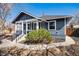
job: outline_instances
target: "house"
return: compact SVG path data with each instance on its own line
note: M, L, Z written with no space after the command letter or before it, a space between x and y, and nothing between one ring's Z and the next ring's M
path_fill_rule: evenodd
M75 25L72 27L76 28L79 28L79 25Z
M77 21L73 26L73 28L79 28L79 20L77 20Z
M71 19L72 19L72 16L62 15L44 15L40 17L36 17L32 15L27 13L21 12L13 21L12 23L15 24L15 31L16 35L26 34L31 31L34 30L41 28L44 28L48 30L51 34L52 35L57 35L61 36L66 35L66 29L65 31L66 27L66 26Z
M78 21L73 25L73 29L74 31L72 35L74 37L79 37L79 21Z

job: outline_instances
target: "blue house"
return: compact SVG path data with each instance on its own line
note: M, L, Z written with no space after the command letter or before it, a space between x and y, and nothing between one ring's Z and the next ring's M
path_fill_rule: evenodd
M68 23L72 18L72 16L64 15L47 15L36 17L28 13L22 12L20 13L19 13L17 17L14 19L12 23L15 24L15 32L17 35L26 34L29 32L32 32L30 31L35 30L40 28L44 28L48 30L51 34L52 35L59 35L63 36L61 35L66 35L66 26Z

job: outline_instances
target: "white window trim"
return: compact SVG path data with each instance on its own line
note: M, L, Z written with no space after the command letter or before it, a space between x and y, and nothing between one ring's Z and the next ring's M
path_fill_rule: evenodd
M49 32L51 30L56 30L56 20L52 20L54 21L48 21L48 28ZM55 29L50 29L49 23L51 22L55 22Z

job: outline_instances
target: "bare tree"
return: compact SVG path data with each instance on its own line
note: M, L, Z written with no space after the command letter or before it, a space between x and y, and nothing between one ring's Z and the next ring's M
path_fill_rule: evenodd
M7 16L8 16L11 9L13 5L14 4L8 3L0 3L0 30L3 30L5 22L6 22Z
M79 12L75 17L75 24L78 24L79 22Z

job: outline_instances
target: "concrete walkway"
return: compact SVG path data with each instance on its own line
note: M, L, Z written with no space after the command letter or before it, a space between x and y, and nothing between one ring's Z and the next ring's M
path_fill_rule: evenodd
M73 38L68 36L66 36L65 43L68 44L66 45L75 44L75 42Z

